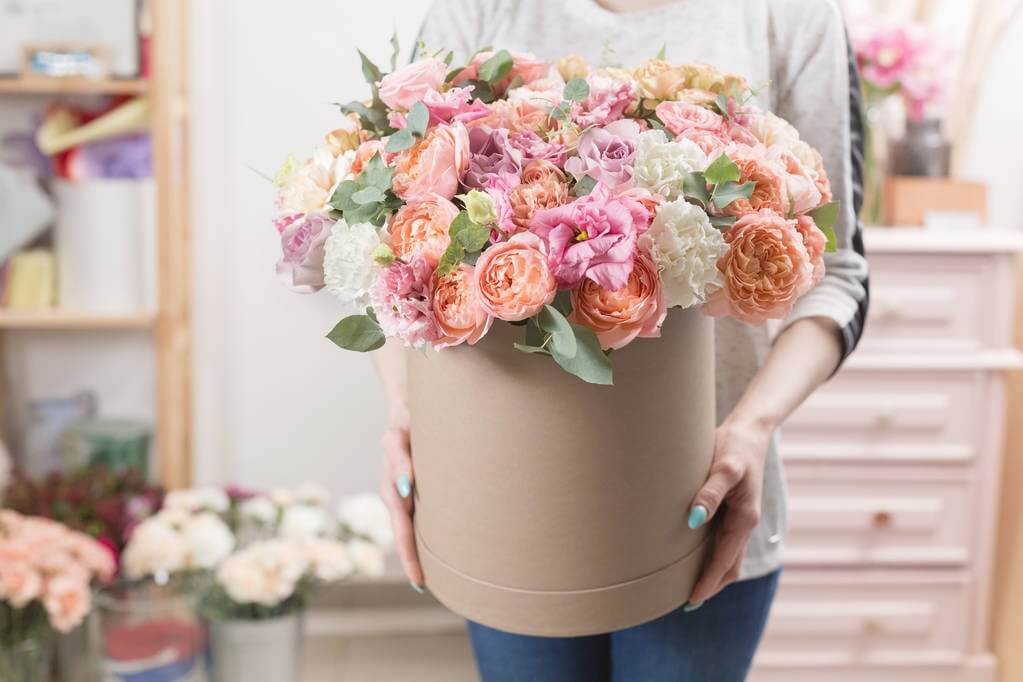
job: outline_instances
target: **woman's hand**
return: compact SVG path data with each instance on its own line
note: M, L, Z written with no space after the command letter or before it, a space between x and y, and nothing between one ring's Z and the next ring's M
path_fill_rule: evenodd
M722 516L714 533L712 552L700 578L691 594L686 610L693 610L737 579L749 540L760 519L765 460L771 436L771 429L752 423L742 423L728 419L716 429L715 436L715 451L708 479L693 500L688 523L691 528L697 528L718 516Z
M413 495L414 475L412 467L408 422L407 418L392 420L392 425L385 433L382 440L385 453L385 475L380 487L380 495L389 509L397 552L405 573L415 591L423 592L424 579L418 557L412 520L414 505Z

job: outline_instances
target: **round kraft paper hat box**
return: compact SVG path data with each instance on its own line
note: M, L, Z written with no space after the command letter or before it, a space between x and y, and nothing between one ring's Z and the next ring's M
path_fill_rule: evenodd
M415 522L418 550L428 588L449 609L472 620L509 632L547 636L574 636L609 632L652 620L685 604L703 565L708 529L689 530L685 512L709 473L715 427L714 322L697 308L669 311L659 339L641 339L614 353L614 386L589 384L513 347L524 335L523 328L498 322L475 347L460 346L437 353L407 353L413 458L416 479Z

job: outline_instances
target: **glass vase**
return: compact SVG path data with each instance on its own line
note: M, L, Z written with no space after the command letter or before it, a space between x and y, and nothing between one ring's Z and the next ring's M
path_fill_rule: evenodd
M24 608L16 609L0 601L0 682L50 682L50 676L52 631L45 612L38 602L33 602Z
M939 178L948 176L950 165L950 144L943 134L941 121L936 119L929 119L918 121L910 120L907 124L905 136L894 146L893 168L896 175Z

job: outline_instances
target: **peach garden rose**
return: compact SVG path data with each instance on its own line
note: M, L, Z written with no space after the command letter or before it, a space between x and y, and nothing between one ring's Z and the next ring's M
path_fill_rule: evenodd
M460 182L467 169L469 161L469 140L466 128L460 123L434 127L406 153L398 161L393 178L393 187L396 194L408 203L432 194L437 194L446 199L452 199L458 191Z
M449 229L451 223L458 214L458 209L451 201L437 194L427 194L417 201L405 205L395 213L390 224L391 248L397 257L407 260L414 254L420 254L434 269L450 242Z
M552 302L557 292L557 285L553 274L548 266L546 246L542 240L532 233L525 232L514 235L507 241L496 244L487 249L476 263L475 284L480 304L488 314L506 321L518 321L527 319L538 313L544 306Z
M472 266L463 263L452 273L444 277L438 277L436 272L431 282L431 297L436 324L441 333L440 341L434 344L435 349L467 343L472 346L485 335L491 326L493 319L480 304L478 294L474 285L475 270Z
M616 349L624 347L637 338L652 338L660 336L660 329L668 311L661 290L658 268L647 254L638 253L626 285L615 291L607 290L590 279L584 279L578 287L572 291L573 312L570 319L594 330L603 349Z

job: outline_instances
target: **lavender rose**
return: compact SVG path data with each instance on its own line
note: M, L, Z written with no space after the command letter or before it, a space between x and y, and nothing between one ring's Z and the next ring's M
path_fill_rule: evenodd
M631 183L633 176L633 159L639 135L641 131L640 126L632 119L621 119L601 128L593 128L584 133L579 139L578 150L579 155L568 160L565 165L565 169L578 179L587 176L615 191Z
M323 266L325 252L324 247L334 222L327 216L317 213L310 213L277 222L281 240L282 256L276 267L277 274L291 290L300 293L314 293L325 286Z
M505 129L492 129L488 126L477 126L470 130L469 135L470 160L468 170L463 179L465 186L477 189L484 189L488 178L497 175L507 173L519 174L522 162L521 152L509 144L509 131Z

